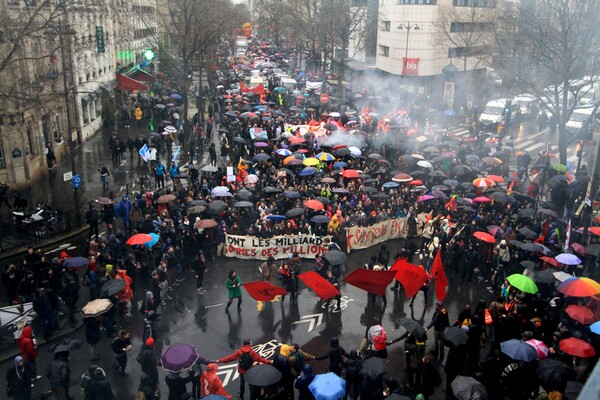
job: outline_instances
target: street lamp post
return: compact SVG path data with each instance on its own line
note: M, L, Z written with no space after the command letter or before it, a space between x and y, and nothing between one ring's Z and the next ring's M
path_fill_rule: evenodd
M397 28L397 29L401 30L405 29L407 32L406 36L405 53L404 60L403 58L403 63L402 76L406 75L407 60L409 43L409 39L410 31L413 30L419 30L422 28L417 24L412 24L409 22L405 23L401 23Z

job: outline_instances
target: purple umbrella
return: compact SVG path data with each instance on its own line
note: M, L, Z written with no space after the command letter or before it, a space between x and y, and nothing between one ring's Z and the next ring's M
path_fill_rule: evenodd
M425 194L427 195L420 196L417 200L419 202L421 202L429 200L435 199L435 197L429 194Z
M257 147L267 147L269 146L268 143L262 142L258 142L254 143L254 146Z
M335 193L349 193L349 191L347 189L343 188L334 188L333 191Z
M568 253L562 253L555 257L556 260L563 264L570 265L578 265L582 263L582 262L576 255Z
M199 356L195 347L185 344L172 344L165 352L161 358L162 365L165 370L176 373L189 368L196 362Z

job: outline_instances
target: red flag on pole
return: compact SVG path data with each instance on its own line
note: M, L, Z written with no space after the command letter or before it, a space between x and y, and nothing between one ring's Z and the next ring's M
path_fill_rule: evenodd
M434 260L431 268L430 273L435 280L436 296L439 301L443 301L446 296L446 289L448 285L448 281L445 272L441 256L441 250L442 249L438 250Z
M396 272L395 278L401 283L408 298L413 297L427 280L427 274L423 267L419 265L410 264L406 260L399 258L393 265L390 270Z
M396 274L396 271L375 271L359 268L354 271L342 279L342 281L362 289L370 293L383 296L387 287L391 282Z
M303 281L306 285L314 291L317 296L323 300L327 300L339 295L341 295L337 288L324 278L318 273L314 271L307 271L309 272L302 273L298 275L298 278Z
M255 281L242 284L252 298L258 301L271 301L278 295L286 295L288 292L284 288L272 285L268 282L262 281Z

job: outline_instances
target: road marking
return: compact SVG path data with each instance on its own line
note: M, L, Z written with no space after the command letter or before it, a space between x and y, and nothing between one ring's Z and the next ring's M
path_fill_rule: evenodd
M322 322L323 317L323 313L318 313L320 314L314 314L303 316L302 315L301 320L295 322L292 324L298 324L308 322L309 324L308 331L306 332L311 332L314 328L319 326Z
M340 303L339 308L336 306L337 300L334 298L327 302L326 300L322 305L321 308L326 309L330 312L337 313L338 313L347 308L350 302L351 302L355 300L347 297L347 296L342 296L340 299ZM326 306L329 304L329 307Z
M547 146L547 144L542 142L540 142L526 148L525 151L532 152L536 149L540 148L541 147Z
M205 306L205 309L213 308L221 306L225 304L226 303L220 303L218 304Z

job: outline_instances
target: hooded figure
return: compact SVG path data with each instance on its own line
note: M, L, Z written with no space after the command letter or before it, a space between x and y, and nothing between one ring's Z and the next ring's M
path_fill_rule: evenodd
M125 226L129 226L130 217L130 213L132 208L132 205L127 196L127 195L123 194L120 202L116 205L114 210L116 216L122 218Z
M147 374L143 374L140 378L140 384L138 388L138 392L144 393L144 398L147 400L157 400L160 398L156 394L155 387L153 384L152 380Z
M25 362L24 358L20 356L15 356L13 365L7 371L6 375L7 387L6 385L7 394L15 400L31 400L31 379L33 378L25 366Z
M218 370L218 365L215 363L211 363L207 365L207 370L201 375L200 380L200 384L202 397L205 397L211 394L225 396L229 399L232 397L223 387L222 383L220 379L216 374Z
M157 317L157 313L154 311L149 311L144 319L143 338L144 343L149 339L151 338L155 340L156 340L154 326L154 321Z
M168 400L180 400L187 391L186 384L192 381L195 377L191 372L186 378L182 378L179 373L171 372L165 378L165 383L169 389L169 393Z
M329 351L325 354L321 356L315 358L315 360L323 360L329 358L330 361L329 366L329 371L335 373L339 376L341 376L342 369L343 363L343 356L347 356L347 354L343 347L339 346L339 341L337 337L331 337L330 342L330 347Z
M149 386L151 386L153 390L156 389L158 382L158 377L157 362L153 347L155 341L151 338L146 340L141 349L136 359L136 360L140 365L143 373L148 376L149 380Z
M89 383L86 391L85 400L115 400L115 397L113 393L109 382L106 378L106 375L102 368L97 368L93 371L91 380Z
M310 391L309 386L315 378L315 375L312 370L311 366L306 363L303 367L303 374L297 379L295 383L295 387L299 392L298 400L314 400L314 397L311 390Z

